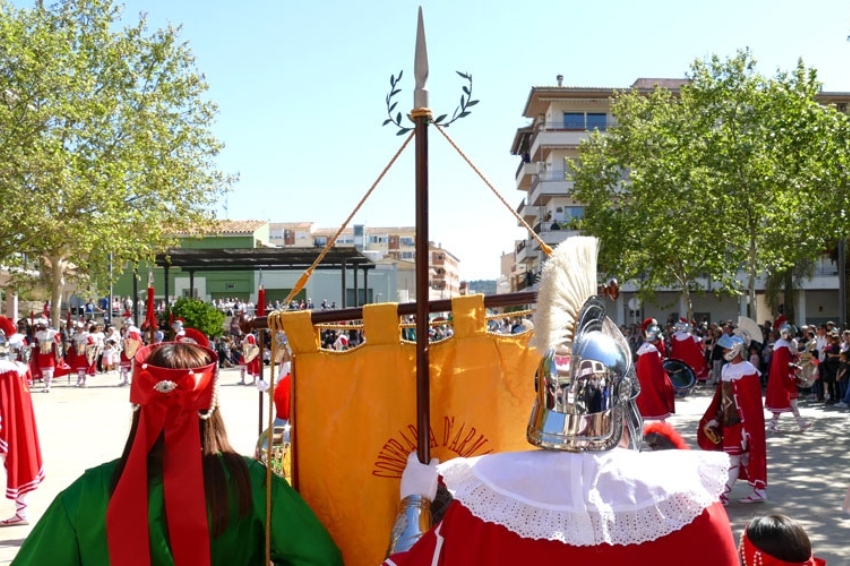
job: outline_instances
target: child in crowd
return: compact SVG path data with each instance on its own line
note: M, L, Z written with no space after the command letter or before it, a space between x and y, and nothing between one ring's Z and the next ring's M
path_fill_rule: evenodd
M802 526L792 519L784 515L776 514L755 518L747 526L742 534L739 550L743 566L826 566L825 560L813 556L810 540Z

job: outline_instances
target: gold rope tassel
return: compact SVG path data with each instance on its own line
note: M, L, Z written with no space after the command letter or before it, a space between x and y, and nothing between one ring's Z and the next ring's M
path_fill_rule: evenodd
M533 229L514 209L500 194L497 190L459 147L455 143L440 125L434 124L437 129L447 140L450 144L492 191L500 201L515 217L518 221L537 242L540 246L542 251L548 256L552 254L552 248L547 244L535 233Z

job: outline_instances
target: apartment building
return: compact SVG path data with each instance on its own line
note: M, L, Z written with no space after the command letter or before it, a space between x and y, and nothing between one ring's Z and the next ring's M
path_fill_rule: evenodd
M392 268L395 272L395 294L375 292L370 302L380 302L391 301L406 302L415 300L415 226L375 227L355 225L344 229L336 239L336 246L352 246L359 249L382 269ZM429 246L430 299L449 298L460 294L459 259L440 245L432 242ZM271 244L283 247L324 247L339 229L318 227L310 222L270 223L269 240Z
M517 211L547 245L555 246L568 237L578 233L579 221L584 215L584 206L572 197L566 159L577 157L579 144L594 130L605 131L615 125L615 118L610 114L611 101L616 91L625 88L563 86L563 77L558 75L557 86L537 86L531 88L522 115L531 122L516 130L510 152L520 158L515 175L516 187L523 195ZM838 266L827 258L820 258L814 277L804 282L796 307L800 322L816 323L838 318ZM537 289L537 282L545 256L536 240L529 235L515 244L513 264L503 258L500 289L509 292ZM677 289L659 289L656 305L640 305L635 296L634 286L625 282L620 299L608 311L618 323L630 323L649 315L663 320L688 310L680 303ZM698 321L704 316L709 320L734 319L746 311L745 299L724 298L706 292L705 296L693 298L694 314ZM677 93L686 79L640 78L627 88L648 93L657 85ZM817 97L823 104L834 104L839 111L847 112L850 93L838 92L822 92ZM761 292L756 310L758 320L772 319L776 315L768 310ZM763 292L763 281L758 281L758 291Z

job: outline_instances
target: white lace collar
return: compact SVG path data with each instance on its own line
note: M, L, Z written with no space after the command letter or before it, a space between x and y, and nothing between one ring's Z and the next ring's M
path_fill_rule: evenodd
M638 544L659 538L684 527L692 522L710 505L718 500L728 476L729 459L724 453L681 450L670 450L641 453L619 448L605 453L583 454L546 450L494 454L472 458L455 458L438 467L452 496L483 521L501 525L524 538L554 540L577 546L593 546L603 543L618 545Z
M13 360L0 360L0 373L6 373L12 371L16 372L21 376L25 376L27 368L25 365Z

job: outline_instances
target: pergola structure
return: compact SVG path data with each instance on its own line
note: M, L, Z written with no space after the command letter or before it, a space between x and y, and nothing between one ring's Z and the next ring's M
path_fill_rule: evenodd
M307 270L321 253L321 248L239 248L217 249L193 249L175 248L156 256L155 265L163 268L165 277L165 296L169 297L168 278L170 268L176 267L189 274L190 280L190 288L194 288L194 272L199 271L249 271L265 269L272 270ZM368 272L376 267L375 263L355 247L337 247L330 249L316 268L324 270L340 270L342 285L342 306L346 308L346 275L348 269L363 270L364 288L368 289ZM356 303L358 296L358 278L354 276L354 294ZM134 296L138 296L138 289L134 287ZM136 277L133 286L137 286Z

